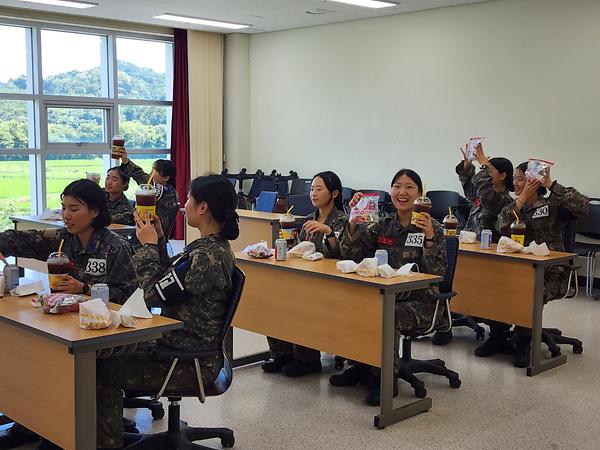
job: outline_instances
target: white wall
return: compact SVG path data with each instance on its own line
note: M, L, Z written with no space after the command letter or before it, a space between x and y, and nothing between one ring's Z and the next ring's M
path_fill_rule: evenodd
M487 136L486 152L494 156L507 156L517 164L532 156L555 160L554 174L560 181L580 187L583 192L600 197L597 173L600 168L600 87L600 0L499 0L493 2L251 36L249 47L249 153L244 153L243 144L227 149L230 168L294 170L307 177L323 169L336 170L347 187L387 188L391 177L398 168L411 167L420 173L429 189L460 189L452 167L459 161L459 148L471 134ZM238 80L238 89L245 82Z

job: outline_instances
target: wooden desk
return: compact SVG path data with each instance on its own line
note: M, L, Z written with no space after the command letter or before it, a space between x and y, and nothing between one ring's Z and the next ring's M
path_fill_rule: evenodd
M518 325L532 329L532 364L526 371L530 377L567 362L564 354L541 362L541 344L544 280L544 269L551 266L571 263L577 256L573 253L551 252L549 256L541 257L530 254L496 254L496 247L494 243L491 250L481 250L479 244L461 244L453 286L458 295L451 302L452 311L468 315Z
M247 246L265 240L272 249L274 242L277 238L279 233L279 219L282 214L276 213L269 213L257 211L243 210L238 209L240 235L235 241L231 241L231 246L234 252L242 251ZM200 237L197 229L186 224L185 243L188 244ZM305 218L302 216L294 216L299 226Z
M430 398L420 399L410 404L394 409L392 389L394 358L394 336L395 298L397 293L425 288L442 280L442 277L424 274L388 279L377 277L367 278L352 274L344 274L336 270L336 260L326 259L313 262L295 258L284 261L276 261L272 258L264 259L255 259L241 253L236 253L237 265L247 274L242 298L233 321L235 327L329 352L381 368L381 399L380 414L374 417L374 426L381 428L430 409L432 403Z
M39 230L49 228L63 228L65 223L61 220L56 221L50 220L45 220L40 218L40 215L18 215L9 217L13 221L16 230L32 230L30 229ZM126 236L135 233L135 226L119 224L110 224L108 228L118 234Z
M135 328L110 328L103 330L84 330L79 327L79 315L75 313L60 315L48 315L30 305L32 296L0 298L0 398L0 410L12 419L68 450L96 450L96 350L160 338L163 332L183 327L184 323L155 315L152 319L138 319ZM111 309L117 309L121 306L112 304Z

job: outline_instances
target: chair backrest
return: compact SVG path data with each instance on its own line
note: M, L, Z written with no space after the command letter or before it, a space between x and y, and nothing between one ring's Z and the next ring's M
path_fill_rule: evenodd
M459 241L458 237L454 236L448 236L444 238L446 243L447 267L444 277L443 281L439 283L439 291L442 293L447 293L452 291L453 282L457 261L459 250Z
M313 212L315 208L312 204L309 194L300 194L296 195L290 195L287 197L289 206L293 208L292 213L295 215L307 215Z
M265 212L273 212L274 208L277 198L277 192L271 191L261 191L256 201L255 210Z
M460 195L458 192L442 190L435 191L428 191L426 195L432 201L432 208L430 212L431 216L441 223L448 212L449 207L452 208L459 206L460 200Z
M254 179L253 180L251 187L248 194L248 197L253 198L258 198L261 192L266 191L272 192L276 191L276 186L273 177L266 176L262 176Z
M578 220L577 227L577 233L593 239L600 239L600 199L590 199L588 209L588 213L587 217L582 218Z
M291 195L304 194L309 193L312 181L311 179L302 178L292 179L290 190L289 193Z

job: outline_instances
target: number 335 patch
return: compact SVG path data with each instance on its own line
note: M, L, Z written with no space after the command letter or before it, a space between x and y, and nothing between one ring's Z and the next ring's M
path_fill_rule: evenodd
M407 236L405 243L405 246L410 247L423 247L424 242L425 238L425 234L423 233L409 233Z
M536 209L532 217L534 219L542 218L544 217L548 217L549 213L549 209L548 205L546 205Z
M106 259L101 259L92 258L88 259L85 271L85 274L97 276L100 275L105 275L107 272L107 264Z

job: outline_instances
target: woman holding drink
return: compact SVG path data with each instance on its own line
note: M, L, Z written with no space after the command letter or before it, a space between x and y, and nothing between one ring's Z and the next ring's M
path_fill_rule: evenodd
M143 217L145 217L145 210L158 216L162 224L164 234L167 240L169 239L168 234L172 228L177 214L179 210L179 199L177 191L175 190L176 170L176 166L172 161L162 159L156 160L153 164L152 175L145 173L142 168L138 166L129 159L127 152L123 146L120 154L121 160L121 164L120 169L128 176L134 179L139 186L136 192L136 211Z
M339 237L349 221L343 210L342 197L342 185L340 179L334 172L326 171L314 176L311 184L310 193L311 202L316 211L308 215L299 235L299 241L309 241L314 243L317 251L329 258L340 258ZM262 370L268 373L276 373L281 372L285 375L292 377L297 377L320 371L322 368L320 358L320 351L270 337L267 337L272 359L262 365Z
M61 194L62 212L65 227L60 229L33 230L27 231L8 230L0 234L0 254L7 256L26 257L48 262L50 287L53 292L61 292L77 294L89 294L91 286L96 283L106 283L109 288L110 301L123 304L136 288L136 279L132 261L132 253L130 244L118 235L106 228L111 222L105 194L97 184L89 180L78 180L69 184Z
M342 257L359 262L364 258L372 258L377 250L386 250L388 254L388 262L391 267L398 268L407 263L416 263L420 272L443 276L446 270L447 263L445 239L441 225L425 210L415 213L415 202L423 196L423 187L421 179L417 173L409 169L402 169L394 175L391 185L391 198L397 214L390 215L378 222L371 223L362 229L351 219L347 231L343 234L340 245ZM413 291L408 298L396 298L395 319L396 336L395 341L395 368L399 365L399 343L400 335L418 328L426 328L430 325L435 309L435 302L431 299L437 291L437 285L428 289ZM366 383L369 392L365 401L370 405L378 405L380 401L380 378L378 370L357 362L343 373L330 376L330 383L335 386L351 386ZM358 191L350 202L350 207L356 205L363 194ZM444 317L445 311L439 311L436 321ZM393 392L397 392L397 385L395 380Z
M130 178L117 167L113 167L107 171L104 190L106 194L108 207L111 217L111 223L130 225L134 225L133 214L134 209L129 200L124 193L129 187L129 182Z

